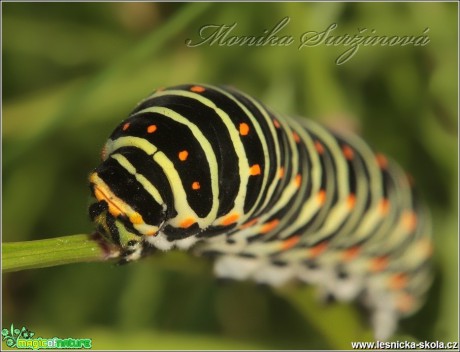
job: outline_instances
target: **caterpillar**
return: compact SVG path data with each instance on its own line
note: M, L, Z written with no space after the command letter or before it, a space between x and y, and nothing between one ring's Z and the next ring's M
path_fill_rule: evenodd
M214 271L217 277L241 280L249 279L276 287L293 280L316 285L320 293L340 301L358 301L369 309L376 339L387 339L395 332L399 318L412 314L419 309L432 280L430 260L433 249L428 211L416 195L411 178L392 160L374 151L358 136L338 132L307 119L290 117L275 113L256 99L233 88L198 84L185 84L157 90L139 103L127 118L115 128L102 150L102 162L90 173L89 180L93 200L89 208L89 214L99 233L120 248L123 262L135 261L157 250L165 251L176 248L215 258Z

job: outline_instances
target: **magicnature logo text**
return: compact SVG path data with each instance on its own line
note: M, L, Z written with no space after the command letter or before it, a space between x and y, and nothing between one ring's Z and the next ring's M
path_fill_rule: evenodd
M15 328L13 324L11 324L10 328L2 328L2 339L9 348L30 349L36 350L41 349L92 349L92 339L88 338L60 338L56 337L50 338L34 337L35 333L29 330L24 326L21 328Z

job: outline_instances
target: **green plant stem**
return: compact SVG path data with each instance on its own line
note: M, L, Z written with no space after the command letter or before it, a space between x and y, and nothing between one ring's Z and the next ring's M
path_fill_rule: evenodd
M109 260L118 256L118 251L108 246L93 236L81 234L72 235L41 240L18 242L2 243L2 272L11 272L29 269L33 269L60 265L85 262L99 262Z

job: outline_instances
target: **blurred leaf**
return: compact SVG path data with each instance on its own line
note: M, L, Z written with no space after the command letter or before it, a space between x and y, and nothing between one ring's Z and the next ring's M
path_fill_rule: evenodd
M371 330L363 324L362 318L358 313L357 309L350 304L340 303L335 303L327 306L319 302L318 297L314 297L314 291L310 286L308 289L296 287L295 288L279 290L278 292L290 302L319 332L323 335L323 339L329 343L331 349L338 349L345 350L351 348L350 341L373 341L373 335Z

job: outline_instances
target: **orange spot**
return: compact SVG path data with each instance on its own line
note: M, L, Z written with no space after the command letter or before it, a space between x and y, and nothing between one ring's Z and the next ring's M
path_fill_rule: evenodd
M150 231L144 234L147 236L152 236L156 235L158 231L153 230L151 231Z
M148 125L147 132L149 133L153 133L157 130L157 126L155 125L150 125L149 127Z
M223 226L227 226L232 224L238 220L239 216L239 214L238 214L234 213L236 214L231 214L227 216L223 219L221 223Z
M279 178L283 178L285 173L284 167L280 167L279 170Z
M292 134L295 142L298 143L300 142L300 138L298 134L296 132L292 132L294 133Z
M134 214L129 217L130 222L133 224L142 224L143 222L142 216L138 213L136 213Z
M344 155L347 160L352 160L354 157L354 152L352 148L347 145L345 145L342 147L342 151Z
M380 203L380 211L382 214L383 215L387 215L389 211L390 205L389 199L383 198Z
M241 225L239 228L242 229L248 228L254 225L258 220L258 218L254 218L256 219L253 219Z
M385 169L388 165L388 161L386 157L382 154L376 154L376 159L377 163L381 169Z
M355 207L356 200L356 196L353 194L349 194L348 198L347 199L347 206L349 209L353 209L354 205Z
M370 271L374 272L378 272L382 271L388 266L389 262L388 257L386 256L379 256L381 257L376 257L371 260L370 263Z
M94 194L98 201L100 201L104 200L108 205L109 209L109 213L115 217L117 217L122 214L123 214L123 212L117 205L113 203L105 193L97 187L95 187L94 190Z
M318 140L314 143L316 151L320 154L323 154L324 152L324 147L321 142L319 142Z
M246 136L249 132L249 126L245 123L241 123L239 126L239 131L242 136Z
M353 259L358 255L361 250L361 247L357 246L356 246L346 249L342 254L342 259L345 261L349 261Z
M200 189L200 183L196 181L192 183L192 188L193 190L197 190Z
M188 151L184 150L180 152L179 151L178 156L181 161L185 161L188 157Z
M416 214L412 211L405 211L402 215L402 219L404 227L408 230L407 231L411 232L415 229L417 222L417 218Z
M407 285L408 279L406 274L402 273L392 275L389 279L389 287L394 290L398 290L403 288Z
M303 177L299 174L297 174L294 180L294 183L297 188L299 188L301 184L302 178Z
M255 176L261 174L261 170L259 165L257 164L255 164L250 167L249 173L251 176Z
M281 248L282 250L286 250L291 248L295 246L300 240L301 235L296 235L298 236L294 236L286 240L281 243Z
M200 86L192 86L190 89L192 92L201 93L205 91L206 89L204 87Z
M106 200L106 197L104 193L100 190L98 189L100 188L95 187L94 190L94 194L96 198L98 201L105 200Z
M326 197L326 193L325 190L321 190L318 192L317 199L320 205L323 205L325 202Z
M94 194L97 200L99 201L103 200L107 201L108 200L106 196L99 188L95 187L94 190Z
M125 131L129 128L130 124L129 122L128 122L124 124L122 129L124 130L122 131Z
M280 127L280 122L279 124L278 120L274 119L273 122L273 123L275 127L275 128L279 129Z
M264 234L272 230L279 224L279 220L277 219L275 219L269 222L264 224L261 229L260 231L263 235Z
M396 303L397 308L400 312L407 313L413 310L415 303L414 297L411 295L407 293L402 293L402 294L398 296Z
M308 249L309 255L311 257L316 257L318 256L326 250L328 246L328 242L326 241L320 243L315 246Z
M189 227L195 223L195 219L193 218L188 218L184 220L180 223L180 227L183 228L187 228Z

